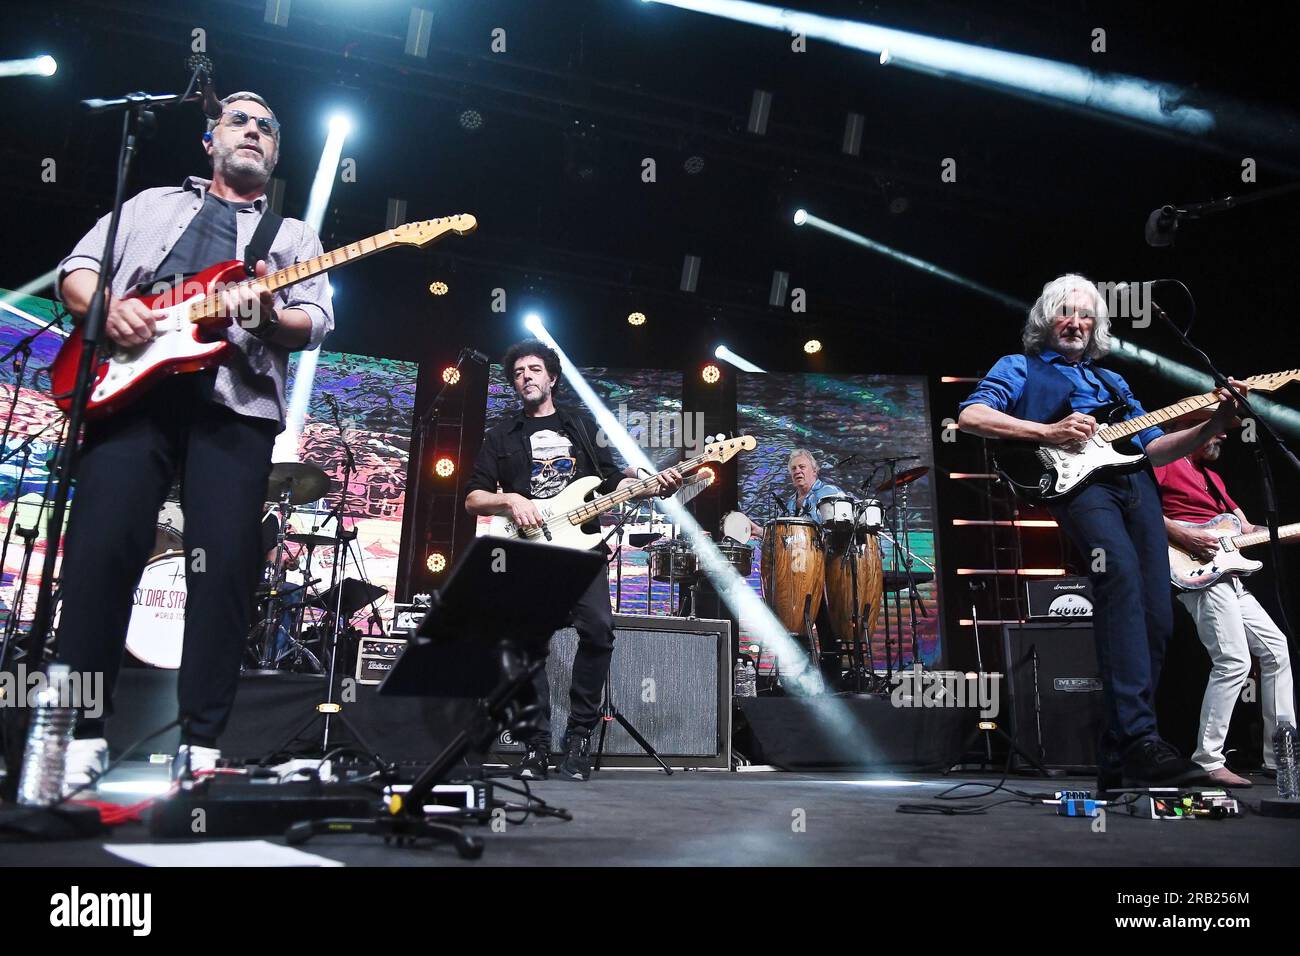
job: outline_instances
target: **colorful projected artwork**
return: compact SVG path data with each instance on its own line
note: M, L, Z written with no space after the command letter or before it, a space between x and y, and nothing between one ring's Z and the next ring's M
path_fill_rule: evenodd
M596 393L627 428L652 462L658 462L679 451L682 438L697 439L686 427L676 428L681 416L682 373L654 369L630 370L587 368L579 370ZM649 551L633 543L657 534L667 538L673 531L647 501L624 522L621 575L617 561L610 568L611 603L625 614L673 614L677 606L676 588L649 578ZM493 365L490 370L485 428L490 428L501 418L518 407L518 400L500 365ZM619 545L616 518L611 512L602 517L602 527L610 534L609 543L612 550ZM570 390L561 387L558 399L561 403L580 405ZM615 463L622 469L629 463L611 446ZM478 533L482 535L489 519L479 518Z
M777 513L774 494L786 501L793 493L787 470L787 457L796 447L810 450L820 466L820 478L857 498L878 497L890 515L903 513L901 493L873 491L889 477L889 466L880 460L897 456L917 456L897 463L898 472L917 466L933 467L928 393L924 377L883 375L739 374L737 421L739 430L759 439L756 450L740 459L738 499L742 510L753 520L763 524ZM932 474L908 484L906 508L914 570L931 574L936 561ZM884 668L886 625L891 636L890 651L897 668L901 636L902 662L909 665L912 659L912 617L905 592L898 610L890 603L880 618L871 643L876 665ZM938 658L940 613L938 581L932 580L918 588L920 600L915 618L921 658L929 664ZM888 526L879 536L885 571L894 567L895 555ZM753 634L741 620L742 640L753 640ZM757 572L750 580L758 588Z
M357 530L344 575L365 578L387 592L376 604L385 623L390 616L395 586L417 366L413 363L323 351L318 362L310 406L299 443L298 459L321 467L332 478L332 490L318 502L294 509L289 532L333 536L335 521L325 519L341 502L345 457L339 433L324 397L331 394L340 406L343 428L355 462L346 500L347 527ZM10 435L0 456L0 539L10 538L4 553L0 595L7 616L18 597L23 555L22 528L37 528L19 619L25 622L32 614L44 548L45 522L40 511L64 419L49 398L49 379L43 370L51 363L62 339L52 331L35 338L30 365L14 405L15 372L11 361L0 366L0 423L13 411ZM0 355L52 317L53 302L26 296L10 298L0 310ZM321 579L318 588L328 587L333 564L332 548L323 544L312 550L312 575ZM182 527L179 505L173 500L163 505L159 523ZM302 552L302 545L290 545L292 552ZM296 363L290 363L290 388Z

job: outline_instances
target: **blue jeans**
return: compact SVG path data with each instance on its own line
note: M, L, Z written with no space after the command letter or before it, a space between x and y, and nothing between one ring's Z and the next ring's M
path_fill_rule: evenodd
M1103 688L1106 725L1099 745L1098 764L1103 771L1117 769L1123 751L1138 740L1158 735L1154 699L1173 618L1167 540L1158 492L1149 470L1096 482L1064 504L1050 508L1060 527L1081 552L1094 590L1094 635Z

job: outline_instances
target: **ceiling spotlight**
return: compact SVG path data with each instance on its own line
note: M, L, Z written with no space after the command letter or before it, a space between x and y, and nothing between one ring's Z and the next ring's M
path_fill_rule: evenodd
M440 552L433 552L428 557L426 561L426 566L429 571L435 574L440 573L445 570L447 563L447 559L445 555Z
M449 290L449 287L445 282L439 281L434 281L429 287L430 293L436 296L446 295Z
M329 131L332 136L345 137L352 132L353 126L351 119L347 115L340 113L336 113L331 116L328 122Z
M717 365L709 364L704 366L701 373L703 381L707 384L715 384L720 381L721 375L720 369Z
M478 111L473 109L466 109L460 113L458 120L461 128L468 132L474 132L480 129L484 122L482 114Z
M796 211L793 218L794 225L800 226L806 223L808 216L807 210L801 208Z
M881 65L888 65L892 58L891 54L888 48L881 49L881 52L879 58Z
M822 344L820 340L814 339L810 339L804 343L803 350L810 355L819 353L822 349Z
M442 372L442 380L448 385L454 385L458 383L461 377L461 371L455 366L447 366Z
M645 324L647 320L647 318L645 314L641 312L633 312L628 315L627 320L630 325L635 326L641 326Z
M705 163L704 157L697 155L692 155L685 160L683 164L683 168L688 175L696 175L703 171Z
M50 76L54 75L57 69L57 63L53 56L43 55L36 58L35 64L38 75L46 76Z
M524 318L523 323L526 329L536 335L541 336L545 331L545 327L542 319L540 315L536 313L528 313Z
M455 472L455 465L451 458L443 456L436 461L434 470L436 475L444 478L449 477Z
M889 212L894 215L899 215L905 212L909 207L909 199L903 195L897 195L889 201L888 208Z

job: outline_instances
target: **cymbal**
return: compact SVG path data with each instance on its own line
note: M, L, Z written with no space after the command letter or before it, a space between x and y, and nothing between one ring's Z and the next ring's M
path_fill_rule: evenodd
M287 541L312 547L328 545L332 545L336 540L333 536L305 533L292 533L285 536Z
M287 488L289 492L290 504L301 505L320 499L330 490L331 480L325 472L316 466L300 462L278 462L273 465L268 483L267 502L278 502Z
M930 470L928 466L917 466L898 473L891 479L887 479L875 488L877 493L883 493L891 489L907 485L925 475Z

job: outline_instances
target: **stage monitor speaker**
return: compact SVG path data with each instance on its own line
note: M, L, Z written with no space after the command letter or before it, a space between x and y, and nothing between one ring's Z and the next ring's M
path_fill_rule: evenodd
M1096 770L1096 748L1104 723L1101 680L1091 623L1033 623L1003 626L1003 645L1007 685L1009 720L1006 729L1026 751L1039 758L1045 766L1085 772Z
M616 614L609 686L613 704L670 766L730 769L731 754L731 691L732 687L731 628L729 621ZM568 627L552 637L547 667L551 693L552 750L560 753L570 709L569 695L572 666L577 647L577 632ZM657 766L616 720L606 721L602 768ZM514 756L523 748L504 733L493 751ZM591 738L593 755L599 740L599 726Z

